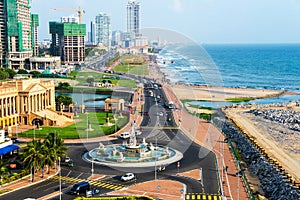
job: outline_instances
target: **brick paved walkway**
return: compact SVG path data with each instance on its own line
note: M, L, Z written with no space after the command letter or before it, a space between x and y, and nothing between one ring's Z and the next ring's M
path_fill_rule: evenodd
M178 109L173 112L176 123L177 123L187 136L200 145L212 150L216 153L218 159L218 163L220 171L220 176L223 184L223 188L224 194L228 199L249 199L246 189L242 180L240 177L235 176L235 174L238 170L235 164L234 160L227 143L224 143L224 135L215 127L210 123L205 120L200 119L191 115L185 111L182 106L180 101L173 92L170 86L165 84L163 88L167 97L169 101L173 101ZM223 170L227 166L227 170Z

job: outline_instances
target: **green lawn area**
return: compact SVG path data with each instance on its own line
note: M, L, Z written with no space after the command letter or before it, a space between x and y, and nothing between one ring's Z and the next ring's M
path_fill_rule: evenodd
M118 130L125 125L128 121L128 116L124 114L122 118L120 118L115 114L117 118L117 126L102 126L106 121L106 112L92 112L87 114L79 114L78 117L73 117L78 121L74 124L63 128L57 127L48 127L42 126L40 130L30 130L19 134L19 137L28 137L33 138L35 133L35 138L43 138L47 136L51 132L55 132L59 134L59 136L65 139L77 139L81 138L81 139L89 137L98 137L111 134ZM110 123L114 124L116 122L113 118L113 114L109 112L109 119ZM91 125L92 131L86 131L87 125L87 117Z
M78 72L76 76L76 80L81 84L87 83L87 79L90 77L93 77L95 82L96 81L109 80L114 84L118 86L132 88L136 88L136 81L127 79L120 79L121 78L117 75L113 74L106 74L98 72ZM116 79L117 76L119 79L120 80ZM113 78L110 78L111 77Z
M238 103L241 102L247 102L255 99L251 97L241 97L239 98L227 98L226 101Z
M148 75L148 66L147 64L137 65L122 64L115 66L113 69L115 72L126 73L137 75L143 76Z

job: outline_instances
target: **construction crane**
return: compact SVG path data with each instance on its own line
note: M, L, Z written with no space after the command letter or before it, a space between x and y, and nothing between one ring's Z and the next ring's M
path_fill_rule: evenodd
M54 10L68 10L74 12L74 11L77 12L79 20L79 24L83 23L82 22L82 13L85 13L85 10L84 10L79 7L79 9L75 10L77 9L65 8L51 8Z

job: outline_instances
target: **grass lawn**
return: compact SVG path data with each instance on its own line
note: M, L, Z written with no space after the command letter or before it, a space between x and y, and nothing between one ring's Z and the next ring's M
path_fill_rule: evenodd
M76 76L76 80L81 84L87 83L87 79L90 77L93 77L95 81L110 80L112 83L113 84L118 86L132 88L136 88L136 81L127 79L122 79L118 80L115 78L113 78L117 76L114 74L105 74L98 72L78 72ZM108 77L113 77L111 78Z
M241 97L239 98L227 98L226 101L237 103L242 102L247 102L255 99L251 97Z
M112 69L116 72L132 74L137 75L143 76L148 75L149 71L148 73L148 66L147 64L137 65L121 64L116 66Z
M114 126L102 126L106 121L106 112L92 112L87 114L79 114L78 117L73 117L78 121L74 124L63 128L57 127L48 127L42 126L40 130L30 130L19 134L19 137L28 137L33 138L35 133L35 138L43 138L47 136L51 132L55 132L59 134L62 138L67 139L80 139L78 138L84 139L88 137L98 137L111 134L118 130L125 125L128 121L128 116L124 114L122 118L120 118L115 114L117 118L117 126L113 125ZM109 112L109 119L110 123L114 124L116 122L113 118L113 114ZM87 125L87 117L93 131L86 131Z

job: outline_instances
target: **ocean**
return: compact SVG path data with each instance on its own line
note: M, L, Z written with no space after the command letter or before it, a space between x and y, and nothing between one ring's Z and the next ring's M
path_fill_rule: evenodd
M204 85L230 87L266 89L286 90L300 93L300 44L254 44L248 45L244 44L230 45L206 45L171 45L167 46L161 50L158 56L158 61L162 71L165 73L167 79L172 83L177 83L197 85Z

